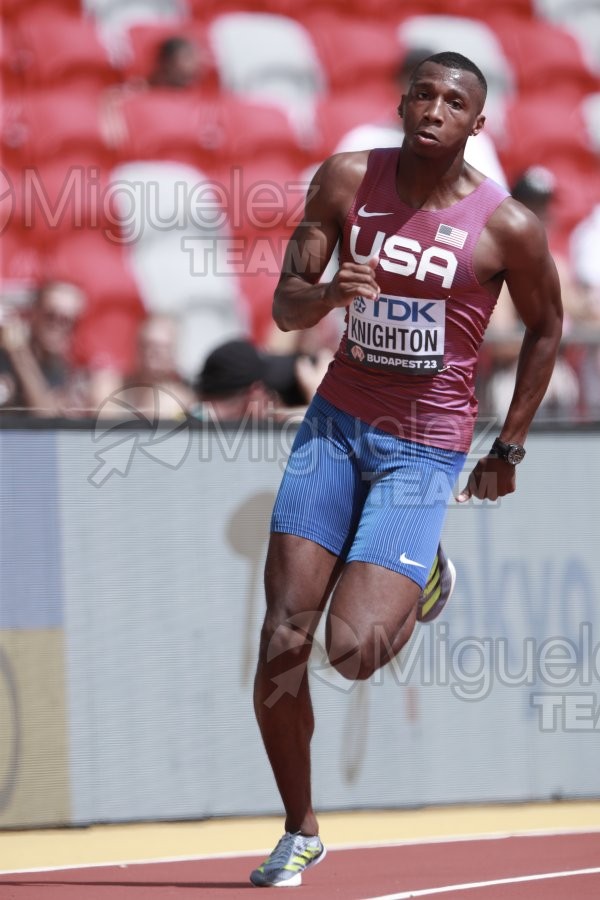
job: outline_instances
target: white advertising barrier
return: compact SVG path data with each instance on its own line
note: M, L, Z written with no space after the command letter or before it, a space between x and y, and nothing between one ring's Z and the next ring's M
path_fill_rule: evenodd
M80 431L58 432L56 442L69 771L70 823L274 813L281 809L252 710L252 684L263 606L262 574L271 508L294 429L239 432L197 431L183 427L176 433L124 432L103 437ZM458 567L457 590L445 614L431 625L420 625L399 658L362 684L345 681L327 665L319 630L311 663L311 681L317 726L313 744L314 797L318 809L332 809L599 796L600 790L600 566L595 509L600 493L596 434L531 435L526 460L518 471L518 492L497 504L450 505L443 542ZM295 689L291 679L273 685L273 693Z

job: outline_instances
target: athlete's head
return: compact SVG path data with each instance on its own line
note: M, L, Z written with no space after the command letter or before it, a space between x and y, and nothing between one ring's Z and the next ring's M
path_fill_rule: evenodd
M470 60L461 54L448 51L427 56L416 65L409 79L407 89L401 100L399 111L404 123L405 140L403 146L409 147L419 155L436 157L449 151L456 152L464 146L469 136L476 135L484 127L485 117L482 112L487 92L487 83L479 68Z
M412 72L409 83L414 82L423 66L428 63L434 63L445 68L459 71L460 72L469 72L473 74L477 80L481 95L481 103L479 112L483 108L487 94L488 87L486 79L479 67L468 58L458 52L450 51L444 51L428 56L416 65Z

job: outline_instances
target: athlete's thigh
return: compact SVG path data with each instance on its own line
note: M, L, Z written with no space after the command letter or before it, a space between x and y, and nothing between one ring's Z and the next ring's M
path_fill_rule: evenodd
M369 486L362 476L361 470L354 453L353 434L354 420L337 410L317 396L309 408L294 442L275 503L271 521L271 531L293 535L318 544L337 557L344 558L353 540Z
M454 485L464 463L464 454L401 441L397 449L375 474L363 508L353 543L347 556L347 560L370 563L407 577L422 589L425 585L429 571L436 554Z
M355 538L347 556L347 564L334 594L329 612L328 631L334 636L336 622L343 622L353 630L358 645L367 647L380 639L392 644L397 636L414 617L417 604L439 544L452 489L464 462L463 454L401 442L395 448L386 438L379 447L380 471L374 471L373 483L363 507Z
M299 614L309 614L322 612L343 565L343 560L319 544L296 535L281 533L271 533L265 568L265 588L267 611L267 616L279 622Z
M351 652L353 648L359 649L364 661L371 661L374 669L394 655L410 635L415 622L417 604L422 589L408 577L379 565L355 561L346 564L333 594L327 617L327 635L330 658L336 660Z

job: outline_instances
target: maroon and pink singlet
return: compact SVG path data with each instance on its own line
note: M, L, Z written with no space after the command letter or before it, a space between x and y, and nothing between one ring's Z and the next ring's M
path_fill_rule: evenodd
M346 219L339 261L365 263L374 256L380 257L375 276L382 291L377 301L357 296L348 307L345 331L334 360L318 391L324 398L348 414L411 441L464 452L469 450L477 411L474 383L478 351L496 301L494 296L478 282L473 269L473 251L488 219L509 193L490 179L483 181L471 194L449 207L431 212L406 206L396 191L397 149L377 149L370 152L366 173Z

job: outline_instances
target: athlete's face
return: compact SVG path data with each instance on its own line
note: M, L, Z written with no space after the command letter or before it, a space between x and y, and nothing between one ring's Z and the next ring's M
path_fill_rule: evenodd
M403 119L406 144L419 156L435 157L463 146L469 136L477 134L484 125L485 119L481 112L484 100L484 92L476 76L468 71L447 68L431 61L420 66L409 86L407 94L402 97L399 112Z

